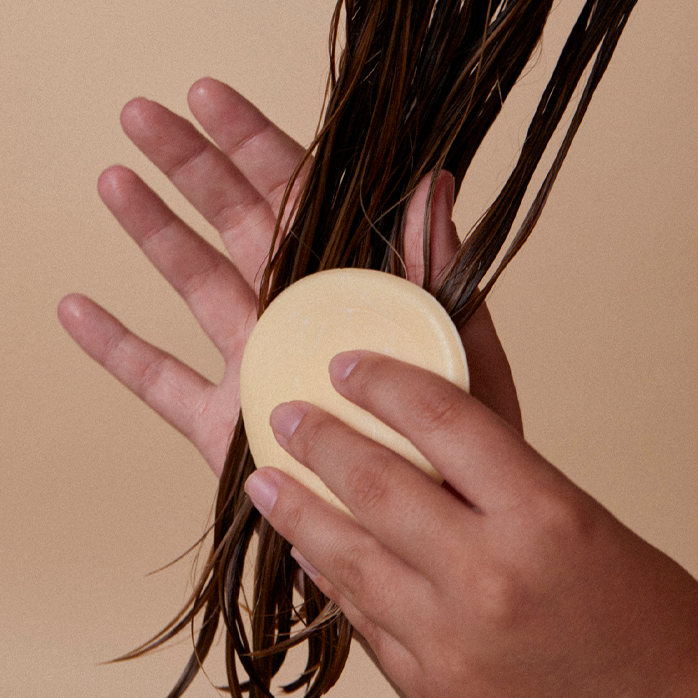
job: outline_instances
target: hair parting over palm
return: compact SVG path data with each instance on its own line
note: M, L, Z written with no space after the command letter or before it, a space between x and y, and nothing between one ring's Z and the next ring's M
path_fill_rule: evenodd
M635 0L586 1L531 121L519 158L497 198L461 243L451 220L451 208L474 156L539 42L553 0L339 0L330 29L331 65L326 109L316 138L308 150L298 145L234 90L212 79L199 80L189 91L189 107L211 141L181 117L146 99L132 100L121 113L124 131L200 213L219 231L229 256L220 253L175 215L136 174L118 165L102 173L99 194L119 222L183 299L225 361L224 377L216 386L172 356L137 337L93 301L75 294L63 300L58 312L63 323L82 348L191 441L220 478L211 553L189 603L166 629L126 658L157 648L199 619L195 651L170 696L180 696L189 686L209 651L221 618L225 631L229 687L232 695L271 696L271 684L291 646L307 641L307 669L286 690L305 689L307 696L321 696L338 680L347 656L352 630L343 615L305 578L300 605L293 598L298 568L287 543L261 518L242 489L254 467L239 414L238 374L243 348L258 315L283 288L309 273L333 267L368 267L403 276L433 292L458 324L469 360L473 395L520 431L521 420L510 370L483 301L490 288L533 229L595 89L608 64ZM511 228L544 151L584 78L584 87L552 165L518 231ZM247 617L241 586L243 568L251 562L256 566L251 618ZM254 532L258 534L255 563L248 553ZM247 673L247 681L237 676L236 658ZM491 266L509 240L498 268Z

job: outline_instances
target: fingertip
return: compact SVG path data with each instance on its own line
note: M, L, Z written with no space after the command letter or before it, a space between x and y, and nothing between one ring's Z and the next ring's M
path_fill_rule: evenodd
M251 108L256 109L232 87L223 82L211 77L199 78L190 88L187 97L188 104L192 113L206 130L213 129L220 139L223 135L220 131L221 127L228 128L237 122L249 118Z
M201 77L193 83L188 92L188 100L196 99L209 96L211 90L221 85L220 81L208 76Z
M432 239L432 254L435 259L435 265L444 266L456 252L460 244L455 225L452 220L455 191L455 180L450 172L442 170L437 180L432 205L432 230L438 233Z
M155 103L144 97L139 96L130 100L125 104L120 113L120 123L125 133L130 137L135 133L143 130L146 124L148 112Z
M223 90L226 86L221 82L210 77L204 77L197 80L190 88L187 95L187 102L190 110L196 119L206 128L206 124L210 124L210 119L216 119L217 108L220 104L220 98Z
M57 309L58 318L63 327L76 342L92 355L92 351L85 348L93 343L93 339L98 332L105 319L109 317L96 303L86 296L78 293L66 295L59 303Z
M278 442L282 447L286 447L291 437L310 408L310 404L299 401L291 401L293 402L282 403L276 406L270 415L270 425Z
M148 102L147 98L142 96L138 96L129 100L122 108L120 115L122 119L127 118L131 116L135 113L141 110L144 105Z
M210 78L205 77L199 79L191 85L187 94L187 100L190 107L199 100L207 96Z
M81 294L75 293L67 295L61 299L57 307L57 316L61 324L68 332L84 322L87 298Z
M107 190L112 188L114 179L117 175L117 165L112 165L103 170L100 174L97 180L97 187L98 193L102 196Z
M115 164L110 166L100 173L97 182L97 190L99 195L103 200L112 199L114 195L118 193L126 179L134 174L129 169L119 164Z
M450 212L453 208L455 196L455 179L451 172L447 170L441 170L438 176L435 191L434 199L441 198L448 207Z
M231 106L236 104L240 94L225 83L209 76L198 79L190 88L187 97L189 108L196 117L205 119L220 110L223 105Z
M59 317L73 317L79 315L79 311L78 304L82 294L72 293L63 297L59 302L57 309Z
M256 509L267 519L278 499L279 488L270 469L263 468L257 470L250 475L245 482L244 489L246 493L250 498Z
M292 547L290 554L293 559L297 562L299 566L312 581L316 583L320 576L318 571L296 547Z
M344 383L356 366L364 352L356 351L348 351L335 355L330 362L329 367L330 378L333 384L340 385Z

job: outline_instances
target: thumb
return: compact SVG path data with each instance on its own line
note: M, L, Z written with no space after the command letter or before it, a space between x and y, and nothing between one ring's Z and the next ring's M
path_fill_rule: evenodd
M515 428L521 434L523 430L520 409L510 366L487 308L483 302L466 325L459 329L468 360L471 394ZM432 202L430 250L431 260L430 282L433 284L459 248L460 244L455 225L451 219L454 202L454 178L448 171L442 171L438 177ZM428 175L421 180L412 197L406 213L404 236L404 254L408 280L421 286L424 279L423 237L425 210L432 177Z
M438 176L431 209L431 231L430 244L431 270L429 282L433 283L458 249L460 244L455 225L451 219L454 202L454 178L448 171L441 171ZM417 187L406 210L404 236L404 256L408 279L419 285L423 284L425 267L424 263L423 244L425 212L432 175L424 176Z

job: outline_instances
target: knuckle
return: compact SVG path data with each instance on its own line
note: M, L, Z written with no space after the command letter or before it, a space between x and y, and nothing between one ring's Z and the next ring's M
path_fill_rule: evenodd
M351 622L354 630L373 651L379 658L384 651L383 646L383 635L379 629L365 617L361 617L356 614L351 614Z
M520 616L527 605L525 587L511 571L494 568L479 571L478 585L479 612L487 623L503 629L512 627Z
M270 186L268 197L271 202L273 202L275 210L279 207L282 201L288 185L288 180L285 179ZM294 183L292 189L290 201L292 202L298 195L302 184L298 178Z
M252 202L246 201L222 203L217 211L210 215L215 228L223 232L234 240L254 230L263 224L267 214L266 203L263 199Z
M189 151L184 153L170 163L164 169L165 174L170 178L176 178L193 166L200 162L208 151L208 143L202 138L196 140L196 145ZM194 131L194 127L190 124L187 125Z
M327 449L327 420L324 414L318 414L315 410L311 411L304 415L289 442L295 455L306 465L311 465L321 458L325 458L333 451Z
M451 429L462 421L462 415L459 410L458 405L450 391L446 393L431 394L427 397L417 396L414 414L418 415L420 430L431 433L447 431Z
M126 352L125 346L128 334L124 327L119 327L118 330L113 332L104 343L101 353L100 362L110 371L120 363L120 355Z
M272 127L272 123L266 120L262 120L254 125L250 130L242 135L229 149L228 153L231 158L236 155L240 155L245 150L259 142L263 137Z
M304 508L296 505L286 506L279 519L283 522L284 530L284 537L292 541L297 541L302 531L304 516Z
M369 581L364 570L365 555L363 550L356 546L349 546L337 555L336 564L336 573L339 584L344 591L345 595L351 598L361 598L365 595Z
M558 493L547 493L538 497L536 504L536 517L541 533L554 548L574 548L589 540L593 535L593 517L589 516L586 507L575 498Z
M223 257L215 257L211 255L196 269L189 274L182 282L181 293L185 299L194 299L201 295L204 296L211 285L212 280L218 276L222 276L224 272L226 264Z
M147 396L153 392L162 381L164 373L166 372L169 361L167 356L162 356L154 359L146 364L143 369L139 379L139 395Z
M268 520L281 536L294 545L302 544L305 537L306 525L306 507L301 503L291 497L287 496L281 491L268 515Z
M348 471L346 485L348 496L365 510L373 510L383 506L389 492L389 468L385 454L377 454L372 450L372 456L369 460L363 459L355 463Z

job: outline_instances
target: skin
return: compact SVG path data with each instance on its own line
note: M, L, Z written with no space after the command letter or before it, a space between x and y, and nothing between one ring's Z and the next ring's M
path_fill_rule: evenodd
M226 363L223 379L215 386L178 359L142 340L95 302L77 293L64 297L58 307L59 320L79 346L195 445L216 475L220 476L229 440L239 413L238 375L243 349L256 320L257 291L283 193L290 176L305 151L238 93L216 80L205 78L194 83L187 97L193 115L212 140L208 140L189 122L156 103L140 98L130 101L121 112L122 129L135 145L166 175L185 198L218 230L229 256L223 255L176 216L136 173L118 164L104 171L97 182L99 195L120 224L185 302ZM470 357L473 389L481 399L520 425L521 419L509 365L485 307L460 333ZM435 273L450 257L457 243L455 229L450 219L448 174L444 174L436 197L433 252ZM410 279L421 282L421 225L427 183L418 190L408 214L406 258Z
M254 473L245 487L260 511L294 546L294 555L323 591L339 604L400 694L411 698L546 696L690 696L698 689L698 584L675 563L637 537L526 444L510 369L487 310L483 305L461 332L471 371L471 395L428 373L378 355L354 352L337 356L329 368L335 389L410 438L448 481L441 488L395 454L366 439L314 406L296 402L277 407L270 418L280 444L320 476L349 507L356 521L342 514L278 471L270 468ZM238 375L243 347L256 319L256 292L283 190L304 150L230 87L206 78L191 87L188 105L210 141L185 120L145 98L131 101L121 113L123 130L220 233L229 256L219 253L179 219L134 172L116 165L100 176L99 194L120 223L182 298L225 360L224 377L216 386L172 356L139 338L97 304L81 295L67 296L58 307L59 319L81 348L192 441L218 476L239 408ZM452 179L441 173L432 210L434 275L438 274L454 251L458 240L452 220ZM421 228L428 184L423 182L412 199L406 229L405 259L411 280L421 283Z
M245 487L260 511L294 547L294 556L320 589L338 604L375 653L377 660L405 697L694 696L698 685L698 585L682 568L636 536L534 451L516 430L473 397L433 374L374 353L351 352L335 356L328 369L335 389L410 439L451 485L449 492L396 454L357 433L318 408L303 402L283 403L272 412L271 423L280 445L316 473L355 515L356 521L325 503L284 474L269 468L251 475Z

